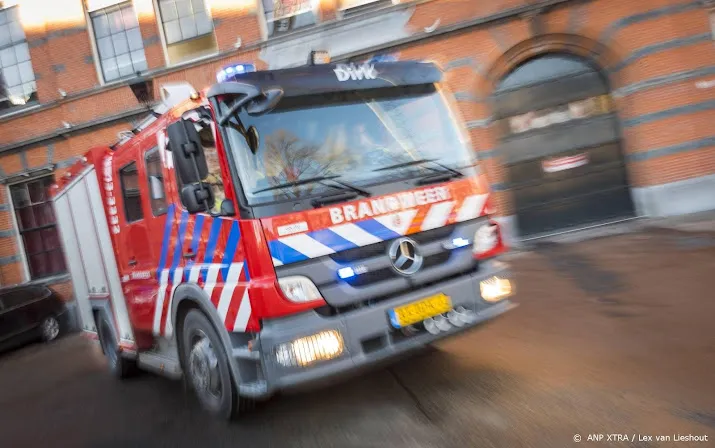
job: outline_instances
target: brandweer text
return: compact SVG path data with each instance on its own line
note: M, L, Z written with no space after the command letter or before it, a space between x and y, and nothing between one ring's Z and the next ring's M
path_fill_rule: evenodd
M355 204L329 208L331 219L333 224L338 224L380 215L429 204L448 200L451 198L449 190L445 187L436 187L416 191L400 193L395 195L390 195L367 201L361 201Z

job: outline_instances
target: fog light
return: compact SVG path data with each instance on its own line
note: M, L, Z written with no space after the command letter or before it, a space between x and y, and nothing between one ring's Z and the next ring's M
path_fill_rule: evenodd
M512 285L510 280L500 278L495 276L480 282L480 291L483 299L488 302L496 302L512 294Z
M287 343L281 344L276 347L276 359L278 363L286 367L295 366L305 367L319 361L323 361L335 358L341 355L344 350L344 345L342 337L337 330L328 330L309 336L300 338Z

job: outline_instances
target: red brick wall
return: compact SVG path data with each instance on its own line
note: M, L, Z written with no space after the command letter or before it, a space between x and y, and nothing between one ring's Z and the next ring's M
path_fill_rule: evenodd
M463 120L487 121L492 115L487 99L502 76L527 58L550 51L565 51L591 58L608 72L609 83L617 90L653 78L715 65L715 49L711 41L664 49L638 58L635 52L649 46L710 32L707 11L701 7L685 8L681 12L654 14L640 21L632 19L634 15L660 8L691 4L685 0L661 0L646 2L615 0L593 0L587 3L577 2L544 11L535 19L543 33L535 36L529 19L517 16L491 24L409 43L392 49L400 53L400 59L431 59L448 68L451 62L468 58L476 64L447 69L445 75L447 90L481 98L483 101L461 100L456 103ZM88 31L75 22L73 31L59 36L57 26L50 23L27 34L34 43L31 56L38 81L40 101L45 104L59 100L58 87L70 95L54 107L11 119L0 119L0 145L24 140L61 129L63 121L76 125L139 107L128 87L105 88L83 98L74 99L72 95L87 91L98 84L95 65L87 62L91 49ZM713 135L711 123L715 122L715 110L702 110L623 128L624 148L628 156L661 147L694 141ZM526 0L434 0L417 4L408 25L409 30L417 34L435 25L438 32L448 26L534 3ZM647 114L709 100L715 100L715 89L695 89L696 78L662 85L615 97L619 118L625 122ZM715 173L715 147L628 163L634 186L648 186ZM260 17L250 0L218 0L212 3L216 37L220 51L232 51L236 38L241 37L243 49L260 41ZM165 82L188 81L198 88L212 84L216 71L228 62L237 60L254 61L260 70L264 66L255 48L238 54L232 53L219 60L154 76L155 92ZM118 130L130 128L128 123L120 123L54 142L54 160L63 160L82 153L92 144L113 142ZM164 55L159 36L161 29L153 12L142 11L140 21L147 59L151 70L164 67ZM476 151L490 151L498 145L499 136L495 125L471 128L469 132ZM499 158L485 159L483 166L492 183L505 183L508 176ZM22 170L21 158L16 154L0 156L0 167L8 174ZM512 213L509 192L496 192L495 197L500 214ZM335 20L336 0L321 0L321 20ZM30 166L40 165L45 144L27 149L27 160ZM17 278L22 267L15 263L0 267L3 282ZM0 212L0 230L8 228L7 212ZM0 239L0 252L12 253L12 246L1 246L12 238ZM631 61L618 70L624 61Z

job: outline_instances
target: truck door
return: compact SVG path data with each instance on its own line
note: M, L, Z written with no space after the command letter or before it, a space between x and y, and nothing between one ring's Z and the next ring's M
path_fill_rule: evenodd
M116 155L114 159L114 167L115 185L119 186L117 197L117 206L120 226L118 256L119 270L122 280L124 294L133 326L139 331L150 331L153 317L152 294L155 294L157 282L153 270L154 266L153 259L154 248L151 243L152 215L145 210L151 210L148 204L148 195L143 153L140 140L132 147Z

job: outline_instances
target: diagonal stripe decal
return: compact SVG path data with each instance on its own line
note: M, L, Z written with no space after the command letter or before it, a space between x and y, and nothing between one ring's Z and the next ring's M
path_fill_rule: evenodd
M187 211L182 211L178 232L171 268L173 272L178 266L182 258L183 245L184 241L187 224L188 219L189 215Z
M358 247L358 245L344 238L340 235L330 229L325 229L309 233L310 237L325 246L336 252L339 251Z
M436 204L430 208L422 223L420 231L424 231L429 230L444 226L448 221L451 211L454 206L454 201L449 201Z
M159 268L156 273L158 282L151 321L152 333L158 336L172 337L174 333L173 319L171 312L174 295L178 287L184 282L190 282L202 288L214 306L228 331L246 331L251 325L251 307L248 297L248 265L241 244L241 228L238 220L213 217L201 214L192 215L171 206L162 237L163 244ZM189 250L195 254L194 258L185 259L183 253Z
M214 254L218 241L222 223L221 219L214 219L212 223L209 235L204 258L203 263L207 267L213 263ZM202 276L204 282L208 281L207 280L207 274L206 269Z
M358 247L367 246L411 234L438 228L456 223L475 219L487 213L485 208L489 195L485 192L477 194L482 188L466 182L457 193L445 200L423 204L413 202L410 208L366 219L321 228L325 220L317 218L311 231L280 237L275 230L277 225L285 226L295 222L306 222L306 213L296 214L292 217L283 217L278 225L268 224L269 249L276 267ZM434 190L424 194L424 199L436 197ZM336 214L338 222L346 220L339 210ZM422 196L415 195L416 200L422 200ZM334 219L331 213L328 219Z
M167 210L166 216L166 220L162 242L160 258L158 267L157 272L165 268L166 264L169 243L173 224L174 212L174 204L170 204Z
M234 258L235 252L237 248L240 237L240 231L237 221L232 221L230 225L230 232L226 246L224 256L221 265L222 274L223 278L226 282L230 282L229 276L229 272L233 265L230 263ZM235 281L237 281L237 275Z
M357 246L364 246L381 242L382 240L354 224L345 224L336 226L330 228L330 230L346 240L351 242Z

